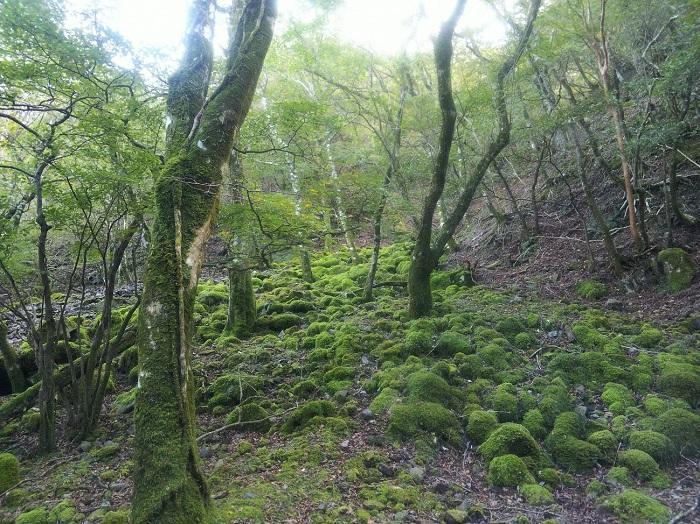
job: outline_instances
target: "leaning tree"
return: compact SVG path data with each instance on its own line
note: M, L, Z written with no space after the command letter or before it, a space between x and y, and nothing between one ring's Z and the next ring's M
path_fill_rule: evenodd
M276 0L249 0L233 11L241 14L227 50L222 80L210 90L213 59L211 36L215 7L214 0L193 0L182 63L169 80L165 163L156 180L155 195L155 213L150 250L144 277L144 291L139 321L139 359L140 369L135 409L135 479L132 513L133 523L199 523L205 521L208 503L208 487L201 468L194 433L193 380L191 368L191 346L193 307L205 246L216 218L222 174L230 155L238 132L247 114L272 36L276 12Z

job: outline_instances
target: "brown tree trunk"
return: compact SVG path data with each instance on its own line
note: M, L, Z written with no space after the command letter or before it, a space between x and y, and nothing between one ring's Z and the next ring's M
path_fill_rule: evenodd
M5 322L0 319L0 354L2 354L4 366L10 382L12 393L21 393L26 387L26 382L24 374L18 362L16 352L9 343L7 337L7 326Z

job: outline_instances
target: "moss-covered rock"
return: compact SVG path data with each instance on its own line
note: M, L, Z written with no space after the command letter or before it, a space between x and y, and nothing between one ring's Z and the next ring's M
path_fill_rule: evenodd
M259 317L256 321L256 326L265 329L276 332L284 330L295 326L299 326L302 322L302 318L300 316L293 313L282 313L278 314L268 315Z
M604 403L610 410L613 414L618 415L624 414L627 409L635 405L633 394L625 385L614 383L607 383L601 396L601 398Z
M259 376L245 373L229 373L219 377L208 387L208 392L211 396L209 403L210 408L217 406L227 406L232 407L242 402L249 397L260 394L265 383L265 379Z
M630 472L628 468L623 466L614 466L607 472L606 478L610 483L614 484L618 484L622 486L629 486L633 485L633 480L632 480Z
M4 492L19 482L19 461L12 453L0 453L0 493Z
M17 516L15 520L15 524L53 524L49 519L47 510L43 508L34 508L34 509L24 512Z
M238 424L240 431L257 431L264 432L270 429L271 424L268 411L256 403L247 403L237 407L227 416L227 424Z
M596 300L602 298L607 295L608 291L607 286L599 281L591 280L585 280L576 285L576 291L579 296L591 300Z
M554 499L550 491L545 487L535 483L533 483L520 485L518 489L521 495L526 502L531 505L538 506L553 504L554 503Z
M691 258L686 252L679 248L668 248L660 251L657 257L657 261L661 268L665 277L665 285L672 293L676 293L688 287L692 281L696 270L693 262Z
M452 356L458 353L468 353L470 346L467 337L460 333L455 331L446 331L440 335L437 342L436 349L438 354L444 356Z
M495 457L490 461L488 470L487 479L491 485L502 487L515 487L524 484L533 484L535 480L523 461L519 456L512 454L507 454Z
M628 443L630 448L644 451L656 460L659 464L670 465L677 462L678 454L669 438L663 434L650 430L643 430L639 431L632 431L629 435Z
M308 426L313 419L317 417L321 418L334 416L337 410L334 404L325 400L315 400L306 403L292 412L280 429L285 433L292 433L303 429Z
M611 461L615 456L618 448L619 441L611 431L607 430L601 430L592 433L587 437L587 441L597 447L601 453L601 458Z
M406 393L410 398L423 401L438 403L456 408L460 402L459 396L461 396L459 390L451 386L441 377L431 372L425 370L421 370L413 373L408 376L406 382Z
M643 451L635 449L618 452L618 462L629 470L634 476L643 481L651 480L659 471L658 465L654 459L650 455Z
M518 400L515 394L516 390L512 383L503 383L493 390L488 396L486 400L489 407L496 413L499 420L503 422L513 421L517 419L518 405Z
M388 387L382 389L376 397L372 401L369 406L369 408L373 413L380 414L389 411L398 400L400 396L399 392L395 389Z
M658 345L663 339L663 333L659 329L648 326L645 326L640 332L640 333L632 338L632 341L635 345L646 348L652 348Z
M657 387L659 391L673 397L679 398L684 400L694 407L698 406L700 402L700 376L697 372L684 370L669 370L662 373L657 381Z
M515 336L517 334L526 330L524 323L518 318L513 316L506 316L497 322L495 329L500 333L509 337Z
M462 442L460 435L460 424L455 415L441 404L416 400L411 400L405 403L396 404L391 411L388 428L388 433L392 436L401 440L411 439L423 432L433 434L446 442L459 447Z
M407 352L411 355L424 355L429 353L432 349L432 337L430 333L423 330L411 329L406 332L404 344Z
M601 452L596 446L590 443L579 439L569 434L561 432L553 432L545 439L545 446L556 463L566 470L579 473L587 471L591 469L601 457Z
M523 417L522 424L530 433L534 438L539 439L544 438L547 432L545 426L545 419L539 409L531 409L526 412Z
M481 446L479 446L478 451L487 461L491 461L495 457L503 455L511 454L523 457L527 457L538 458L540 451L538 444L524 426L514 423L504 423L497 427L488 437Z
M48 514L48 522L52 524L70 524L82 522L85 516L77 511L75 504L72 500L63 500L53 507Z
M682 452L687 455L693 456L700 453L700 416L690 411L680 408L674 408L668 410L660 415L653 424L655 430L667 436L673 444L676 450Z
M629 523L664 523L668 522L670 515L669 509L657 500L646 495L640 491L628 489L619 494L606 498L601 506L617 516L622 522Z
M575 412L569 411L560 414L556 417L553 428L553 432L558 432L570 435L579 438L583 437L585 433L585 419Z
M115 511L110 511L104 514L101 524L128 524L129 520L129 514L127 510L119 510Z
M492 412L479 410L470 413L466 429L466 433L470 440L477 444L482 444L498 425L498 419Z

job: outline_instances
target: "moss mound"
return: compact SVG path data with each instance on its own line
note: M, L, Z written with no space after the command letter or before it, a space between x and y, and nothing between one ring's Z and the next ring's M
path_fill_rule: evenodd
M487 479L492 485L502 487L515 487L524 484L533 484L535 481L532 475L521 458L512 454L506 454L492 459L489 464Z
M49 524L49 519L47 510L43 508L36 508L29 511L21 513L15 520L15 524Z
M308 426L313 419L317 417L333 417L336 413L336 408L334 404L325 400L315 400L306 403L292 412L281 428L284 433L292 433L303 429Z
M611 431L607 430L602 430L591 433L586 440L595 446L599 449L603 458L609 460L614 458L619 444L619 441Z
M598 447L588 442L579 439L569 434L560 432L553 432L545 439L545 446L556 463L566 470L579 473L587 471L591 469L601 457L601 453Z
M627 468L634 476L643 481L650 480L659 473L659 467L655 460L646 452L636 449L625 450L618 453L618 460L621 465Z
M657 384L657 389L662 392L670 396L682 399L686 401L693 406L697 406L700 402L700 374L691 371L679 370L671 370L662 373L658 379Z
M423 370L412 373L406 380L406 392L410 398L423 401L438 403L453 407L457 407L459 403L457 396L459 393L457 389L451 386L440 376L428 371Z
M472 441L478 444L482 444L498 425L498 421L495 415L491 412L478 410L470 413L466 430L467 435L470 439Z
M450 444L457 446L462 444L459 421L453 413L442 405L432 402L413 400L404 403L395 405L391 411L388 428L388 433L394 437L403 440L409 439L417 436L424 432L433 434Z
M460 352L466 354L469 350L469 342L466 336L454 331L446 331L440 335L436 347L438 354L442 356L452 356Z
M521 495L528 504L537 506L553 504L554 503L554 499L550 491L545 487L535 483L531 483L529 484L524 484L519 487L519 491Z
M483 444L478 448L478 452L488 461L498 456L510 454L516 455L522 457L538 457L540 452L539 446L525 427L519 424L513 423L504 423L498 427L491 433Z
M0 493L4 492L19 482L19 461L12 453L0 453Z
M629 447L633 449L641 450L653 457L659 464L670 465L677 461L678 455L675 450L671 441L668 437L660 433L650 430L642 430L640 431L634 431L629 434Z
M685 409L679 408L673 408L661 414L654 423L654 429L659 432L667 436L673 444L675 449L686 454L695 455L700 452L700 416Z
M667 287L672 293L676 293L688 287L692 281L695 274L695 267L691 258L686 252L679 248L668 248L659 252L657 259L658 264L660 265L665 276L665 283Z
M593 280L585 280L576 285L576 291L578 295L584 298L592 300L600 299L607 295L608 291L606 285L600 282Z
M269 412L256 403L249 403L235 408L229 415L227 419L227 424L238 424L241 431L259 431L264 432L270 429L271 423L269 419Z
M609 497L603 502L602 506L617 516L623 522L627 522L632 523L636 522L659 523L664 523L668 522L670 515L669 509L657 500L648 496L641 492L632 489L626 490L619 494Z

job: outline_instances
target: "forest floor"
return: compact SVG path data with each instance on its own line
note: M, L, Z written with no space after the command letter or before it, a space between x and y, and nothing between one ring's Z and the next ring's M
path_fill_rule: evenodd
M224 284L202 281L196 309L195 374L198 385L198 425L200 452L211 485L213 522L561 522L666 522L684 513L676 522L698 522L700 418L696 411L700 394L700 322L691 305L697 305L698 283L673 296L658 288L635 300L609 284L593 299L580 298L573 289L587 277L578 265L569 272L544 255L513 271L486 264L476 269L477 286L465 287L461 282L463 260L458 253L433 278L435 312L431 318L409 321L405 286L378 287L374 301L363 304L359 298L367 264L352 265L346 252L313 258L315 283L304 282L295 264L283 264L253 278L260 314L256 332L243 340L223 333L228 289ZM20 458L22 483L0 499L0 522L38 523L59 522L125 522L132 488L132 411L137 371L134 351L121 356L114 390L108 397L99 433L91 441L77 442L62 438L60 450L48 457L36 456L35 413L2 427L0 448ZM378 282L403 280L409 263L408 245L396 244L383 250ZM544 269L561 273L549 294ZM527 274L536 263L544 271Z

